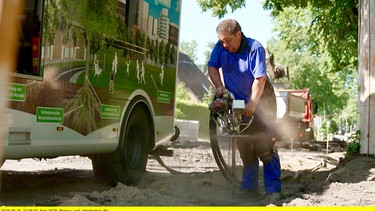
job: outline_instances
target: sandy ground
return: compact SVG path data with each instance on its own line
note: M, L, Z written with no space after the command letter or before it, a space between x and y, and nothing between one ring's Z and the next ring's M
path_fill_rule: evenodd
M200 140L196 142L172 143L169 148L175 150L175 157L162 157L163 161L171 168L181 173L171 173L164 168L154 159L150 159L147 166L147 171L138 187L132 187L119 184L115 187L110 187L95 179L91 169L91 163L88 158L77 156L62 157L40 161L29 159L18 161L6 161L1 169L3 176L1 195L0 201L5 205L25 205L104 206L136 206L143 205L180 206L200 205L209 206L214 205L245 206L375 206L375 159L371 157L358 156L349 160L344 158L344 152L335 152L327 154L322 151L312 152L306 149L292 149L280 148L279 152L282 168L282 198L270 204L263 198L264 191L262 180L259 181L261 194L258 198L250 198L240 199L233 195L233 186L221 174L213 157L209 142L205 140ZM236 175L240 180L241 168L241 161L237 156L236 163ZM231 152L228 147L223 147L222 152L225 158L230 162ZM21 194L19 189L23 189Z

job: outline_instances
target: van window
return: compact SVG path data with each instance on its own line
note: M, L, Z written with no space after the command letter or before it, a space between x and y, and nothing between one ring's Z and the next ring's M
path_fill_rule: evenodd
M25 0L24 3L24 9L22 14L19 19L20 38L18 56L18 60L15 72L18 73L23 74L40 76L40 47L41 29L42 7L42 0Z

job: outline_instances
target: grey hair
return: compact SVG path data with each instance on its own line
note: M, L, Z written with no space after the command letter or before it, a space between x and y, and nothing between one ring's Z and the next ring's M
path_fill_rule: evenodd
M227 19L222 21L218 24L218 25L216 29L216 33L219 33L228 32L234 35L235 34L239 31L241 31L242 30L240 25L236 20L232 19Z

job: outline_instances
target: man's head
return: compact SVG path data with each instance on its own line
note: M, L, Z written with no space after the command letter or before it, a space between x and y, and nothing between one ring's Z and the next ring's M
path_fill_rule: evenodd
M239 49L241 42L242 36L241 27L237 21L233 19L227 19L222 21L217 25L216 31L218 38L221 42L224 48L233 53L237 51Z

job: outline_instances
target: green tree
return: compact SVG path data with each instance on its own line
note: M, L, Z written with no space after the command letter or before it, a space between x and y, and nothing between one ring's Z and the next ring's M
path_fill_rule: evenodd
M343 110L341 114L341 117L346 121L344 122L348 124L349 125L357 124L358 114L358 108L357 110L358 104L358 100L356 96L358 95L358 75L354 73L347 75L347 80L346 80L348 84L346 86L350 97L348 100L346 105Z
M158 40L155 40L154 45L153 59L155 63L157 63L159 58L159 44Z
M58 15L58 7L55 0L48 0L44 3L46 4L43 15L45 19L43 26L42 24L43 30L43 40L47 41L47 43L43 43L43 45L52 44L54 43L57 28L55 27L62 24L60 24L60 19Z
M210 48L204 52L205 62L202 64L198 64L198 66L203 73L206 73L208 71L207 66L207 64L209 60L211 53L211 52L213 49L216 43L214 42L208 42L207 46L206 47Z
M245 5L246 0L197 0L198 5L199 5L205 13L207 10L211 10L214 17L218 17L220 18L224 17L224 15L228 13L228 9L231 9L231 12L235 11L235 10L246 6Z
M180 42L179 47L179 51L185 54L190 57L190 58L194 63L196 62L198 58L197 57L197 51L198 45L196 40L192 40L191 42L186 42L184 41Z
M209 92L204 94L204 96L203 96L201 101L202 103L207 105L211 104L214 98L215 93L214 90L213 86L210 86L209 88Z
M191 99L186 89L187 89L185 83L181 82L182 83L178 83L176 93L176 99L180 100L191 101Z
M276 18L287 10L290 12L292 10L303 10L309 13L310 19L304 22L305 26L308 31L307 37L308 35L314 41L318 48L320 54L327 56L326 63L329 72L338 72L347 69L356 70L358 53L357 47L358 33L358 0L344 0L334 1L314 0L306 1L266 0L263 7L271 10L271 14Z
M162 64L164 61L165 55L165 51L166 45L163 40L162 40L159 45L159 52L158 50L159 54L159 62Z
M175 64L176 60L175 62L177 52L176 49L177 48L173 45L171 46L170 55L170 60L171 64Z
M147 41L145 33L142 31L137 31L135 40L135 44L140 47L143 48L146 46L146 41ZM145 51L137 47L136 50L137 50L137 54L140 55L136 58L140 58L138 59L143 60L146 55L145 55L140 52L144 52Z
M326 105L327 113L333 113L337 110L342 107L345 100L342 96L336 94L333 88L333 82L328 78L327 73L320 68L320 57L307 48L303 51L296 51L290 48L289 44L283 41L269 40L267 44L268 47L274 55L277 63L288 66L289 70L290 86L291 89L295 89L310 88L310 93L321 109L319 109L319 113L322 115L324 111L323 106L323 102L330 102L330 105ZM302 40L297 43L301 44Z
M98 1L82 0L78 1L74 0L57 0L54 2L58 2L62 20L65 22L66 29L63 31L67 34L66 39L71 39L71 33L74 29L75 32L80 31L85 38L87 51L86 58L85 79L89 78L89 72L90 56L102 48L106 46L104 34L105 36L114 38L118 37L118 28L115 27L118 20L114 12L116 10L117 2L116 0L106 0ZM84 80L84 85L73 99L69 101L67 110L73 110L72 115L81 121L73 121L74 127L86 134L96 129L95 117L100 111L100 103L96 100L87 80Z
M165 47L164 58L163 62L164 64L168 64L168 63L170 60L170 53L171 53L170 51L171 49L169 44L167 43Z
M151 47L152 47L151 42L151 40L147 35L146 40L145 48L149 50L147 52L146 50L145 57L148 59L150 59Z
M124 33L125 41L129 43L132 43L134 39L133 36L132 30L127 28ZM124 48L123 51L124 55L128 57L132 57L132 51L128 50L130 49Z
M153 53L154 55L154 41L151 39L149 39L149 45L148 49L149 49L148 53L148 57L152 62L154 58Z
M274 30L279 32L279 40L272 40L267 43L277 62L289 66L291 88L300 88L309 87L313 97L318 104L322 108L324 103L326 114L339 113L346 105L350 96L355 96L350 94L351 87L355 84L349 82L350 76L356 74L353 67L350 66L340 70L333 70L331 65L332 59L330 55L315 37L311 35L310 22L316 17L309 6L308 7L296 9L294 8L285 8L283 12L279 13L275 20L276 25ZM323 114L324 109L320 109L320 114Z
M116 27L117 33L116 31L116 36L115 38L125 41L127 41L126 38L126 33L123 32L126 32L126 27L125 22L121 19L123 18L117 17L116 18L116 23L117 29Z

